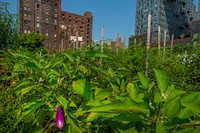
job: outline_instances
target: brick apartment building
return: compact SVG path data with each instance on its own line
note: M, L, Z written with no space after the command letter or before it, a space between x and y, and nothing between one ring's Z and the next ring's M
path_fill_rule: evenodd
M47 36L47 37L44 43L47 48L52 51L53 50L59 51L66 50L73 48L79 49L80 48L84 45L91 42L92 40L92 30L93 18L92 13L88 11L84 13L84 16L77 14L64 11L63 11L61 6L62 4L62 0L20 0L20 10L21 20L20 18L21 23L21 27L20 29L22 33L27 34L31 32L36 32Z

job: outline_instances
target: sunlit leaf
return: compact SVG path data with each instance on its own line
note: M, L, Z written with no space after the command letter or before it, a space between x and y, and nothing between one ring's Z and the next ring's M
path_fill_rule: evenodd
M149 78L144 75L146 74L144 74L140 72L139 71L138 75L140 79L140 81L145 88L147 89L148 88L150 83L150 79Z
M140 114L147 115L149 113L148 106L146 103L137 103L130 99L125 99L127 100L116 102L115 102L103 105L98 106L90 109L88 112L109 112L107 113L112 112L127 112L131 113L131 112L136 114Z
M71 126L70 131L72 133L82 133L81 128L74 116L69 112L66 113L67 117L67 121L70 125Z
M160 89L162 96L163 96L169 85L169 82L167 76L163 71L154 69L155 74L159 89Z
M86 82L86 79L79 79L81 80L74 81L72 87L73 85L74 92L77 94L79 94L87 100L88 100L92 97L90 87Z
M66 110L69 106L69 101L67 99L60 95L57 95L56 98L64 108Z

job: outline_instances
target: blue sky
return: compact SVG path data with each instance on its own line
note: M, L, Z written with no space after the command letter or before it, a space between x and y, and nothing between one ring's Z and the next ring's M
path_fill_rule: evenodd
M104 26L105 34L105 38L108 39L115 39L117 35L118 31L123 39L125 36L127 44L128 37L133 34L134 34L135 20L136 4L136 0L62 0L62 10L67 11L83 15L85 11L91 11L93 14L93 36L95 40L100 40L101 38L101 27ZM10 7L12 11L12 12L16 13L17 11L17 0L0 0L0 2L8 2L11 4ZM194 1L196 5L198 0L194 0Z

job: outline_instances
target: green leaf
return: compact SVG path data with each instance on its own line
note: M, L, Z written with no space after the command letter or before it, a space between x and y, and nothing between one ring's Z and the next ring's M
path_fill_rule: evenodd
M79 79L81 80L74 81L72 85L75 93L78 94L79 94L87 100L91 100L90 99L92 96L91 92L90 87L86 82L86 79Z
M112 95L112 92L108 90L104 89L100 91L95 97L95 99L103 100L107 98Z
M64 98L63 96L59 95L57 95L56 98L64 108L64 110L67 110L69 106L69 101Z
M49 62L51 63L50 68L52 68L56 66L61 64L63 61L63 59L56 61Z
M97 120L99 117L100 119L100 114L98 113L92 112L87 116L86 121L89 122L90 121L91 122Z
M69 112L66 113L67 117L67 121L70 125L71 126L70 131L70 133L82 133L81 128L78 123L74 116Z
M87 122L98 121L96 120L101 119L101 121L103 121L113 118L119 114L115 113L100 113L92 112L87 116L86 120Z
M22 53L11 53L16 57L20 57L24 59L24 58L30 60L31 62L35 62L34 63L38 68L42 69L43 67L41 63L35 58L37 57L34 57L29 54L29 55Z
M156 124L156 133L166 133L166 131L163 124L163 121L160 120L160 118L158 118Z
M185 108L181 109L181 110L178 116L176 117L183 118L188 118L194 115L192 111L188 108Z
M59 77L60 77L61 74L55 69L50 69L50 71L47 75L48 78L50 75L55 75Z
M138 74L140 81L145 88L146 90L148 88L150 83L150 79L146 76L144 76L146 75L140 72Z
M115 102L111 103L98 106L90 109L88 112L104 112L108 113L117 112L123 112L132 113L145 115L149 114L149 111L148 104L144 103L137 103L132 100L128 98L129 99L127 99L123 101Z
M127 114L120 114L120 115L113 118L112 117L112 121L124 121L133 122L137 122L143 120L143 117L139 115L126 113Z
M128 83L126 87L127 92L129 93L129 97L133 100L135 100L137 97L139 90L139 88L137 87L138 86L132 83Z
M117 85L110 82L110 84L112 88L113 91L117 93L119 92L119 87Z
M69 53L65 53L65 55L68 59L74 63L74 57Z
M195 113L200 113L200 92L192 92L188 94L183 97L182 96L181 103L182 105L191 110Z
M38 83L34 82L23 81L22 83L21 83L10 91L8 94L14 93L17 92L19 93L22 92L22 94L26 94L28 92L33 89L35 89L40 85Z
M167 117L171 119L177 116L181 110L180 97L180 96L177 97L167 102L163 105L163 112Z
M91 57L108 57L108 56L101 52L97 51L91 51L87 53L86 52L86 56Z
M155 91L154 102L157 103L162 102L166 100L161 96L161 94L157 92L156 92Z
M183 95L181 102L184 103L200 103L200 92L192 92L188 94L184 96Z
M175 89L175 88L173 84L170 86L169 86L167 90L164 94L164 96L167 100L168 101L176 97L177 96L181 95L185 93L186 92L181 90Z
M33 101L35 102L27 103L27 105L22 109L27 109L23 112L22 113L21 115L15 124L14 127L24 118L30 116L32 113L33 112L39 108L43 105L45 104L41 101Z
M163 71L154 69L155 74L159 89L160 89L162 95L163 97L164 93L167 89L169 85L169 83L168 79L166 75Z
M125 89L126 83L124 79L121 81L120 89L122 93L124 93L126 88Z
M196 129L186 128L187 129L182 129L175 132L177 133L200 133L200 129Z

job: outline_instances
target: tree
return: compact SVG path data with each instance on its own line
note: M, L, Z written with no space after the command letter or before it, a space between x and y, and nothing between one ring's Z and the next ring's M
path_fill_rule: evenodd
M43 35L38 33L31 32L30 34L22 34L18 37L18 41L16 42L18 42L18 46L21 47L26 48L30 51L34 51L38 49L44 49L44 45L43 43L46 38L47 37Z
M17 48L17 37L19 32L18 27L18 18L16 14L11 14L8 9L8 5L10 4L4 2L0 2L0 49L2 50L6 50L10 48L15 48L13 49Z

